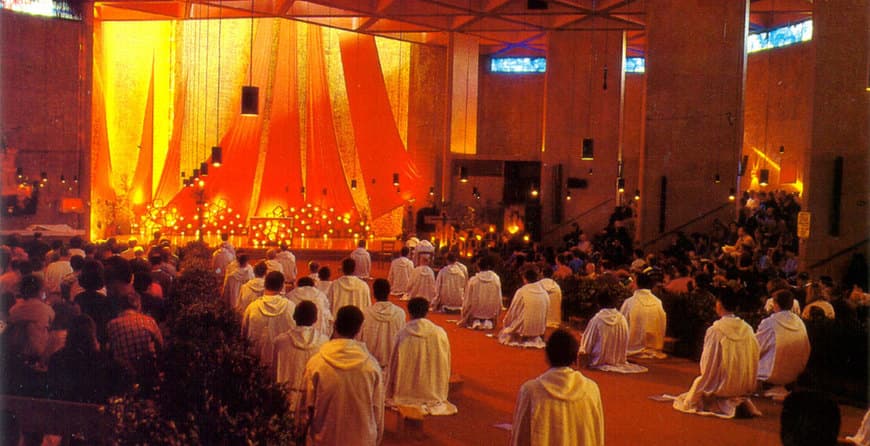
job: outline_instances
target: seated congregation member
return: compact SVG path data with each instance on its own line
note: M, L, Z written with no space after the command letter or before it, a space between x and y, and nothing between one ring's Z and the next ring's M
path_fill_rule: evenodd
M398 333L405 326L406 314L402 308L388 301L390 289L390 283L384 279L376 279L373 284L373 291L376 302L364 310L365 317L359 337L360 341L366 345L369 351L377 360L382 368L386 371L389 364L395 346Z
M240 254L227 270L223 281L222 298L228 304L230 308L235 308L238 304L241 287L255 276L252 266L248 263L249 257L245 254Z
M824 299L819 283L813 283L807 287L806 298L807 303L802 312L801 317L805 320L810 320L813 312L812 310L817 308L822 311L826 319L835 319L836 314L834 308L831 303Z
M524 285L516 291L510 306L504 318L504 327L498 335L499 342L511 346L537 348L544 348L545 344L542 338L546 329L546 323L549 301L549 296L538 280L538 268L533 265L526 268L522 274Z
M741 410L741 415L762 415L748 397L756 388L757 384L756 380L759 356L759 347L751 326L735 315L739 298L730 288L722 287L717 290L716 311L720 318L706 331L703 351L700 362L700 375L694 381L689 391L676 397L673 406L677 411L717 416L723 418L733 418Z
M402 300L408 300L412 297L422 297L431 303L434 298L436 293L435 282L435 276L433 270L429 267L430 259L430 255L423 255L418 258L419 265L412 271L409 287Z
M390 294L400 296L405 294L410 284L410 280L414 265L409 256L410 250L406 245L401 250L399 256L391 262L390 268L387 279L391 285Z
M562 321L561 318L562 314L561 310L562 294L561 286L552 278L553 274L553 269L548 266L542 269L543 278L539 282L548 294L549 300L547 319L547 326L555 328L559 327Z
M623 373L639 373L646 372L648 368L627 362L628 326L626 319L615 307L618 296L615 288L601 285L597 294L598 303L601 310L589 321L583 334L580 347L581 363L585 362L588 368ZM601 277L597 281L602 282Z
M794 299L792 293L786 289L777 291L774 295L774 313L760 322L756 336L760 350L760 359L758 367L758 380L775 386L765 392L765 396L771 396L777 399L783 399L788 393L784 386L794 383L805 368L810 356L810 344L806 328L802 319L791 310Z
M164 342L161 331L154 319L141 313L141 304L139 295L128 285L118 289L119 302L121 311L116 318L111 320L107 325L108 347L115 359L125 366L135 382L147 386L155 384L157 369L157 355L163 347Z
M648 267L644 271L635 274L635 281L637 288L631 297L625 300L619 311L626 317L629 328L629 335L627 352L629 356L636 355L647 358L663 358L667 356L662 352L666 328L666 317L661 300L650 291L656 283L652 275L653 269Z
M264 294L265 288L265 277L268 271L265 261L259 261L253 268L254 277L249 280L240 287L239 297L234 308L238 313L243 315L248 306L254 301Z
M333 317L326 295L319 290L314 285L314 281L309 277L302 277L297 281L297 285L286 297L297 306L304 301L310 301L316 305L318 320L314 323L315 329L325 336L331 336L333 329Z
M103 265L98 261L89 258L83 265L78 281L84 290L73 297L74 301L80 308L83 314L89 315L95 321L98 341L104 346L107 341L107 335L106 331L108 322L116 316L116 309L106 295Z
M308 361L303 378L304 390L297 411L296 418L301 435L305 437L307 445L375 445L380 443L383 435L384 400L384 383L381 370L375 358L371 356L365 346L354 339L358 334L364 318L362 311L356 306L348 305L339 309L336 315L334 338L322 346L319 352Z
M783 446L834 446L839 444L838 439L841 422L840 410L837 404L830 398L818 392L810 391L798 391L791 394L784 400L780 417L780 439Z
M768 281L766 285L767 292L770 297L765 301L764 310L766 314L770 314L774 313L774 294L780 290L787 290L792 291L792 288L785 279L777 278ZM795 298L790 310L800 317L801 313L800 305L797 299Z
M103 404L110 396L119 395L131 388L130 377L122 365L108 355L100 351L96 336L96 324L88 315L78 315L71 322L69 328L65 347L50 357L48 369L48 389L50 398L72 401Z
M478 265L480 271L468 281L464 294L461 318L458 323L461 327L476 329L492 329L502 307L502 294L500 278L492 269L493 259L487 256L480 259Z
M350 258L345 258L342 262L342 271L343 275L331 284L327 294L333 314L337 313L338 309L349 304L355 306L361 310L371 306L369 285L354 274L356 262Z
M277 382L287 385L289 392L288 396L291 408L296 408L304 389L302 380L306 365L309 359L316 354L325 343L329 341L329 337L321 333L313 326L319 317L317 305L311 301L303 300L297 304L293 314L295 326L289 330L277 336L275 342L273 365L276 371Z
M296 281L297 275L296 256L290 251L289 246L286 242L282 242L280 246L280 250L276 255L275 260L282 265L282 269L285 279L285 284L291 285Z
M436 278L435 285L436 290L435 297L431 304L434 310L439 311L459 311L462 307L462 299L467 280L467 272L458 261L455 254L449 253L447 256L447 265L440 270Z
M544 445L585 446L604 445L604 416L600 392L596 383L571 367L575 363L578 344L573 335L566 330L558 329L551 334L546 345L546 358L550 367L546 372L534 379L525 382L520 389L514 411L510 445Z
M426 318L430 304L424 298L414 297L408 303L408 311L412 319L398 333L395 348L392 353L387 379L386 396L388 406L415 406L425 414L434 415L451 415L457 413L457 408L447 400L451 370L450 344L446 333L443 329Z
M350 253L349 257L355 261L355 268L353 274L361 279L366 280L371 277L371 258L370 254L366 249L366 239L360 239L356 249Z
M264 295L260 297L248 306L242 318L242 330L244 335L252 341L263 365L271 367L274 356L274 342L278 335L287 331L294 327L293 314L296 306L281 294L284 287L284 277L280 272L272 271L267 274L264 281L265 287Z

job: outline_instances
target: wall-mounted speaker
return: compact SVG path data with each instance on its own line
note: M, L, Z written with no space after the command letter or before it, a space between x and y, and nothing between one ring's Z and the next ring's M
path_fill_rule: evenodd
M568 189L586 189L588 186L588 181L585 179L572 177L568 177L566 184Z
M591 138L585 138L582 140L581 159L586 160L592 160L594 157L594 140Z

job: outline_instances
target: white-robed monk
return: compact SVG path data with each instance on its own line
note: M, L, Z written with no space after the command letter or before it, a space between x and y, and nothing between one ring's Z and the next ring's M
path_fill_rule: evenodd
M253 268L248 263L248 256L244 254L240 254L229 266L224 277L222 293L223 300L232 308L237 308L241 289L244 284L254 278Z
M354 306L344 306L336 313L335 338L325 344L308 362L303 379L305 389L297 411L296 419L305 435L307 445L376 445L380 443L383 432L384 398L384 382L380 367L361 342L355 340L363 321L363 315L360 309Z
M578 345L576 339L569 332L560 329L555 331L547 341L546 354L550 369L535 379L525 382L520 389L514 412L511 436L511 445L586 446L604 445L604 416L600 392L596 383L571 367L575 362Z
M562 291L558 283L552 279L553 269L548 266L542 270L543 277L539 282L548 294L549 300L547 319L547 326L555 328L559 327L561 324L561 313Z
M290 301L297 305L303 301L311 301L317 306L317 321L313 324L316 330L325 336L330 337L333 331L333 324L334 320L328 300L325 294L324 294L314 286L314 281L309 277L302 277L298 279L296 286L287 296Z
M235 258L235 253L222 246L213 252L212 257L212 270L220 276L224 276L226 273L226 268Z
M266 251L266 256L265 261L269 272L276 271L284 274L283 266L277 259L277 255L278 251L273 248Z
M282 267L282 271L285 277L285 283L293 284L296 280L297 274L297 268L295 255L289 250L289 246L283 241L280 246L280 251L276 254L275 259Z
M626 317L629 328L629 335L627 352L629 356L635 355L648 358L663 358L667 356L662 352L667 322L661 300L649 290L655 285L655 281L650 275L651 269L648 271L636 273L635 278L637 288L631 297L625 300L619 311Z
M420 264L413 270L407 293L402 298L402 300L408 300L413 297L422 297L431 303L435 296L436 291L435 284L435 276L433 271L429 266L429 256L422 256L419 260Z
M502 290L499 276L491 270L493 261L490 257L484 257L479 260L478 266L480 271L468 281L463 298L463 305L460 319L458 325L467 328L488 330L493 328L502 306Z
M390 268L387 279L391 285L390 294L400 296L406 293L410 284L411 275L414 268L414 264L408 257L410 250L407 246L401 248L400 256L395 259L391 262Z
M378 361L385 373L394 350L398 333L405 325L406 317L405 311L398 306L388 301L390 290L390 283L384 279L376 279L372 285L375 303L364 310L365 319L358 339L366 344L369 351Z
M673 404L675 409L683 412L717 416L723 418L733 418L741 407L744 415L761 415L748 396L756 389L757 383L756 379L759 355L759 346L752 329L746 322L734 315L738 301L737 297L729 288L719 288L715 310L720 317L706 332L700 366L700 375L694 381L689 391L676 397Z
M516 291L510 306L504 318L504 327L498 335L499 342L510 346L537 348L544 348L545 344L542 337L546 329L546 320L549 302L549 296L539 282L537 266L530 266L523 273L523 279L524 285Z
M355 269L353 275L365 280L369 279L371 276L371 255L366 249L366 239L359 239L357 248L350 253L349 257L355 261Z
M275 347L273 363L276 375L276 382L286 385L289 391L288 396L290 407L295 410L304 390L303 377L308 360L318 352L323 344L329 341L328 337L319 332L313 325L319 316L316 304L310 301L301 301L295 308L293 316L296 326L278 336L275 340Z
M581 362L585 362L588 368L621 373L641 373L646 372L648 368L627 362L628 326L626 319L615 307L617 299L617 293L613 287L601 286L598 292L597 299L601 309L588 323L583 333L579 351Z
M240 287L239 296L235 308L239 314L244 314L248 306L258 298L264 294L265 286L265 276L267 272L267 267L264 261L260 261L253 267L254 277Z
M296 306L280 294L284 287L283 274L274 271L267 274L265 280L265 294L249 305L242 318L242 327L244 335L251 341L263 365L271 367L274 356L274 342L278 335L287 331L295 326L292 316Z
M333 282L330 286L327 295L334 315L342 307L348 305L356 306L362 310L371 305L369 284L353 274L355 267L355 260L346 257L342 262L342 268L343 276Z
M424 298L414 297L408 303L408 309L411 319L398 333L395 349L392 354L387 380L386 395L386 405L394 407L411 405L427 415L451 415L457 413L457 407L448 401L449 383L451 367L450 344L445 330L426 318L430 304Z
M756 336L760 350L760 358L758 368L758 380L775 386L768 390L764 394L779 400L784 399L788 392L784 386L794 383L805 368L810 356L810 344L804 321L791 310L794 297L790 290L779 290L774 295L774 313L760 322Z
M439 271L435 282L436 294L431 304L434 310L439 311L461 311L463 294L467 283L467 272L457 260L456 255L450 252L447 256L447 265Z

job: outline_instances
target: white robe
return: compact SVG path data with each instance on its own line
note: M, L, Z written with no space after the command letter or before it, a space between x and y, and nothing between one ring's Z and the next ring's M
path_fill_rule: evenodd
M448 401L449 383L451 368L450 345L446 332L428 319L412 319L398 332L396 345L391 357L386 390L387 406L416 406L424 413L431 415L451 415L457 413L457 408Z
M312 286L295 287L286 297L296 305L305 300L313 302L317 308L317 320L314 324L315 329L324 336L331 337L333 330L334 318L326 295Z
M604 445L604 413L599 388L595 382L569 367L559 367L550 369L535 379L525 382L520 389L514 412L511 436L511 445L586 446Z
M270 272L275 271L282 273L282 276L284 273L283 266L281 263L274 259L267 259L265 261L267 268L267 275L269 271ZM286 276L285 279L286 281Z
M296 258L291 252L282 250L276 255L275 260L281 264L285 282L295 283L297 273Z
M363 310L371 305L370 292L368 284L361 279L355 276L343 276L333 282L328 291L327 296L331 305L332 314L337 315L338 310L342 307L348 305L354 305Z
M395 345L398 333L405 325L406 317L405 311L400 307L387 301L379 301L364 310L364 320L358 337L367 347L370 353L374 356L385 371L390 361Z
M835 319L835 311L832 305L828 302L824 300L817 300L810 303L805 306L801 315L803 319L809 320L811 317L811 312L812 308L818 308L822 309L824 313L826 318L831 319Z
M367 446L380 444L383 432L384 400L384 382L380 367L361 342L341 338L329 341L308 361L303 379L305 390L299 404L296 419L300 423L309 422L306 445L354 445Z
M69 261L70 260L60 260L58 261L52 262L45 268L44 275L44 288L47 293L55 293L59 294L61 291L61 283L64 277L73 273L73 270Z
M263 295L265 290L264 279L263 277L254 277L240 287L239 297L234 307L238 313L243 314L249 305Z
M860 427L854 436L847 436L846 439L852 442L856 445L861 446L870 446L870 409L865 414Z
M647 289L639 289L623 303L620 311L625 317L629 325L628 355L639 355L645 357L661 358L666 356L662 353L667 322L661 301Z
M549 302L549 296L539 282L527 284L517 290L509 308L504 318L504 327L498 336L499 343L520 347L544 348L545 344L542 338L546 329L546 321Z
M328 296L329 295L329 291L333 282L333 281L320 280L315 283L315 287L326 295Z
M765 313L770 314L774 312L773 298L771 297L766 300L764 308ZM791 311L800 316L801 312L800 305L796 298L794 299Z
M717 416L723 418L733 418L738 407L744 405L753 415L762 415L747 396L756 389L757 383L756 379L759 355L759 346L752 329L746 322L732 315L726 315L717 320L706 332L703 351L700 363L700 375L694 381L689 391L676 397L673 404L675 409L683 412Z
M367 279L371 277L371 257L368 251L364 248L358 247L348 256L355 261L355 266L354 275L362 279Z
M462 306L462 298L467 281L467 277L464 271L457 263L453 263L442 268L437 275L435 283L436 291L435 297L431 303L432 307L436 309L461 310Z
M242 320L243 333L254 345L263 365L270 367L274 358L274 340L281 334L295 327L295 323L292 317L296 305L280 295L264 295L249 305L244 314Z
M768 382L775 385L784 385L793 383L803 371L808 361L810 354L810 344L805 325L802 319L796 314L791 311L779 311L762 320L758 328L756 335L760 350L760 358L758 368L758 380Z
M222 295L224 302L227 302L230 308L237 308L242 285L254 278L253 268L247 264L243 267L237 267L231 270L228 270L223 282Z
M588 368L621 373L639 373L646 372L647 368L639 365L628 363L626 358L628 341L628 324L623 315L614 308L606 308L599 311L589 322L583 334L579 352L589 356Z
M407 257L402 256L392 261L388 275L388 280L391 286L390 294L395 295L402 295L407 291L410 284L411 275L414 268L413 262Z
M415 268L412 273L409 287L407 292L403 299L406 300L416 297L422 297L431 303L435 296L436 291L435 286L435 278L433 270L428 266L422 265Z
M464 327L471 327L475 320L496 320L502 307L502 291L499 277L494 271L487 270L479 272L468 281L463 298L463 306L460 320L458 324Z
M213 252L212 257L212 268L215 273L221 275L226 275L228 265L235 259L234 253L228 250L223 248L219 248Z
M308 360L318 352L323 344L330 339L311 326L301 326L292 329L277 336L275 342L273 365L276 375L276 382L286 384L289 390L288 397L291 408L296 408L304 390L303 377Z
M543 278L539 282L547 292L549 296L549 302L547 318L547 327L559 327L562 321L561 314L562 291L557 282L550 278Z

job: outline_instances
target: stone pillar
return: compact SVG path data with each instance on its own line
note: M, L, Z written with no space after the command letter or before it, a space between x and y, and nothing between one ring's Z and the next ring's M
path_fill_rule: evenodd
M585 232L597 231L604 227L618 200L616 188L617 161L621 146L621 128L620 124L624 81L622 71L624 51L624 31L587 31L550 33L549 40L545 96L544 137L540 148L542 162L541 197L544 237L545 243L559 243L564 233L571 230L571 223L574 219ZM586 180L586 188L571 188L571 201L566 200L568 178ZM583 139L593 139L593 159L581 159ZM638 186L634 184L627 187L632 191ZM557 177L561 169L561 182Z
M647 84L645 145L641 155L641 199L639 203L639 234L647 249L667 241L668 237L658 240L665 232L680 228L686 232L706 230L716 217L725 222L735 217L734 207L729 205L728 196L729 188L736 187L737 162L742 142L742 116L745 69L745 37L747 30L748 0L689 2L677 0L658 0L647 4L647 25L648 35L646 69ZM716 185L712 179L718 172L722 181ZM666 194L662 195L662 178L666 179Z
M853 252L863 252L866 256L868 248L866 240L870 234L868 227L868 188L868 152L870 148L870 99L868 72L870 13L867 0L827 0L814 3L813 21L815 53L815 76L813 96L812 143L806 158L803 210L811 212L811 225L810 238L802 243L801 258L804 268L815 275L828 274L840 281ZM835 190L835 164L838 157L843 159L839 195ZM846 250L857 244L857 250Z

